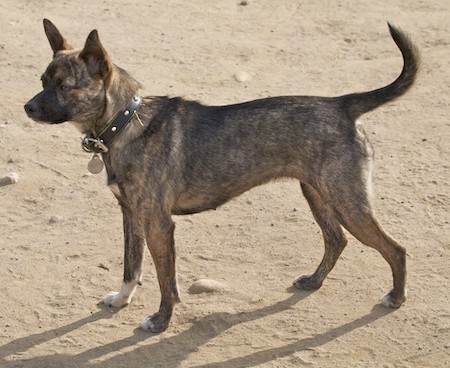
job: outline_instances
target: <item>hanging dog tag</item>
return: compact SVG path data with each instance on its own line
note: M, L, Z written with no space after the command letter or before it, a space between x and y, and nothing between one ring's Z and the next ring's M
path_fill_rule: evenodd
M98 154L94 154L94 155L87 165L88 171L93 174L97 174L101 172L102 171L104 166L103 162L99 156Z

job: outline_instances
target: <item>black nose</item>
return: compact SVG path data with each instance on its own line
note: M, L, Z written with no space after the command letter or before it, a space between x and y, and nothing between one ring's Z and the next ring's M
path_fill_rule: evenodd
M37 108L37 104L33 101L29 101L29 102L25 104L24 108L28 116L36 112Z

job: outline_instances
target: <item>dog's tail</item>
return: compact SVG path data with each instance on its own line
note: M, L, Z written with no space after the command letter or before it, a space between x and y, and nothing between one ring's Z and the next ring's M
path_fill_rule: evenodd
M388 23L390 34L399 48L402 54L404 63L402 72L398 78L390 84L382 88L367 92L351 94L342 96L342 100L345 109L352 119L356 120L359 116L376 108L379 106L395 99L406 93L413 84L416 78L419 69L420 59L419 52L407 35L397 28Z

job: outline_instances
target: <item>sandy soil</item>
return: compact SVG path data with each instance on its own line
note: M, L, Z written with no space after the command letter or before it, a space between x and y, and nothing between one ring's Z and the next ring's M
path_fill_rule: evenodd
M450 81L450 6L447 0L336 1L250 0L245 7L236 0L212 1L96 1L2 0L0 43L0 176L16 171L20 176L17 184L0 187L0 288L2 297L0 319L0 367L450 367L450 340L449 265L450 257L449 199L450 161L449 91ZM42 17L50 18L75 45L82 46L89 31L96 27L114 62L123 67L143 83L145 95L180 95L214 105L284 94L335 95L381 87L394 79L401 70L401 57L385 26L388 20L408 31L423 53L423 68L417 85L407 96L362 118L376 151L374 209L385 229L408 248L408 301L397 311L380 306L379 297L392 286L389 267L380 255L352 238L337 265L319 291L311 293L290 290L294 277L314 271L323 253L322 238L295 181L282 181L257 188L213 212L175 218L179 279L183 298L167 331L157 336L137 330L139 321L157 309L159 293L151 258L146 258L144 283L130 307L117 311L96 305L106 293L120 286L122 274L122 235L120 211L102 176L88 175L86 167L90 157L81 150L79 133L69 124L49 127L33 123L23 113L23 104L40 89L39 77L50 60L51 52L42 27ZM228 290L211 294L189 294L187 290L195 280L208 277L227 284ZM236 81L235 74L246 77L244 82Z

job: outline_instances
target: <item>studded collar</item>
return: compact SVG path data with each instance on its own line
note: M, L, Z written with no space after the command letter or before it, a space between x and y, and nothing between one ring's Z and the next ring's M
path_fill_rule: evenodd
M117 137L131 120L136 113L142 101L142 97L136 94L124 110L119 112L115 117L97 137L86 135L82 140L82 146L85 151L89 152L100 153L104 153L108 152L110 145Z

